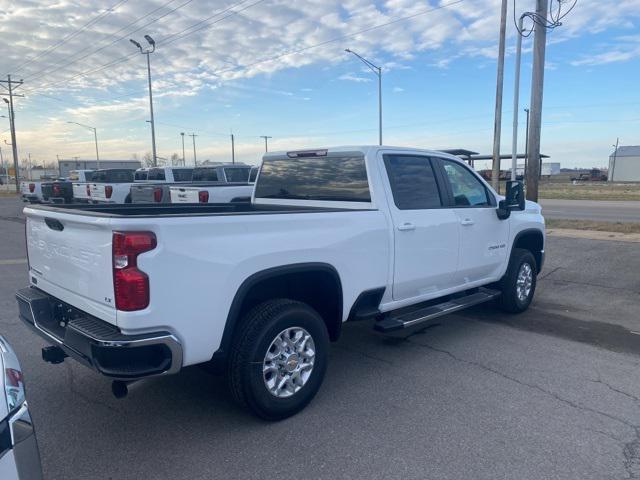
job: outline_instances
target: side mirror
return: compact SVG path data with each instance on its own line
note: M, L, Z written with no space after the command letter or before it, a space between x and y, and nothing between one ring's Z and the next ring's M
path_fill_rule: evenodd
M507 181L506 186L505 199L500 201L498 205L497 213L498 219L505 219L509 218L511 211L516 210L524 211L525 207L525 200L523 186L521 182L517 181Z

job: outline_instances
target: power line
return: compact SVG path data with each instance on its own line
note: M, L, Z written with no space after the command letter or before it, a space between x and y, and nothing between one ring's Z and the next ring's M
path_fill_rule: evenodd
M168 44L185 37L200 30L211 26L221 21L264 1L265 0L259 0L254 3L221 18L210 24L176 38L172 38L180 33L192 27L189 27L180 32L168 36L169 41L159 41L158 44ZM92 70L77 73L65 81L65 83L76 78L82 77L96 73L112 66L116 64L128 61L136 54L126 55ZM137 32L146 26L151 24L193 1L194 0L187 0L187 1L158 18L119 38L110 44L103 47L92 53L102 50L133 33ZM218 11L213 15L207 18L206 21L225 13L236 6L246 3L249 0L243 0L223 9ZM38 88L46 88L51 86L55 86L61 83L60 81L41 84ZM72 64L86 57L86 56L76 60ZM200 21L193 25L201 24L204 21Z
M70 66L101 51L102 51L118 42L156 22L182 8L194 0L186 0L186 1L170 10L158 17L118 37L109 43L101 47L62 65L57 65L53 68L47 67L30 74L25 78L29 79L36 76L40 76L44 73L49 76L61 70L66 69ZM171 0L153 10L145 15L134 21L129 23L109 36L114 36L132 26L156 12L166 7L176 0ZM89 48L85 48L70 57L71 58L80 54Z
M81 33L89 27L99 22L103 18L111 13L128 1L129 0L120 0L95 18L94 18L72 33L66 36L43 51L19 64L14 70L18 72L26 66L32 63L39 58L52 52L72 39Z

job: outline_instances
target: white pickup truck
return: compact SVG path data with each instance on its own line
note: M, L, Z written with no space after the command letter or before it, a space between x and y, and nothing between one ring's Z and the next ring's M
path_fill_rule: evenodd
M171 203L225 203L249 201L253 190L253 183L248 183L254 168L245 164L222 164L213 166L199 167L193 170L192 185L172 185L168 186Z
M90 185L87 183L91 181L94 170L75 170L70 172L69 178L72 183L72 201L78 203L87 203L90 199Z
M130 186L130 197L131 203L169 203L169 186L175 184L183 184L192 182L193 167L181 167L166 166L162 167L154 167L146 169L140 169L135 172L135 183Z
M89 186L88 195L90 203L112 203L116 204L131 203L130 188L134 181L134 170L130 169L105 169L93 171L91 183L86 184Z
M126 393L125 381L178 372L183 366L206 363L226 368L233 397L259 416L271 420L284 418L301 410L313 398L322 383L329 357L329 340L338 340L343 322L369 318L377 331L423 328L436 317L492 299L507 312L523 312L531 303L544 257L545 230L540 205L524 200L521 183L511 183L505 200L459 158L437 151L377 146L354 146L265 154L250 204L209 205L29 206L25 208L30 287L17 291L20 317L53 345L42 353L46 361L60 362L68 355L115 380L114 394Z

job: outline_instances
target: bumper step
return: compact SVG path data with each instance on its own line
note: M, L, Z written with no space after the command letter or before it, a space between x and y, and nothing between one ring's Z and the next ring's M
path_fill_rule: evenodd
M375 323L374 329L381 332L390 332L426 323L436 318L479 304L486 302L498 297L501 293L500 291L486 288L480 288L477 292L452 299L442 303L422 308L395 316L388 316Z

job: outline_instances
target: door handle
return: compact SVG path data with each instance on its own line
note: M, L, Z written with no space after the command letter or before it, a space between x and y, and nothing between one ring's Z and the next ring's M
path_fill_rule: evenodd
M397 227L399 231L408 231L415 230L415 228L416 228L414 224L408 222L404 222L406 223L400 225Z
M475 223L472 219L468 218L465 218L465 219L461 221L461 225L466 226L470 226L474 224Z

